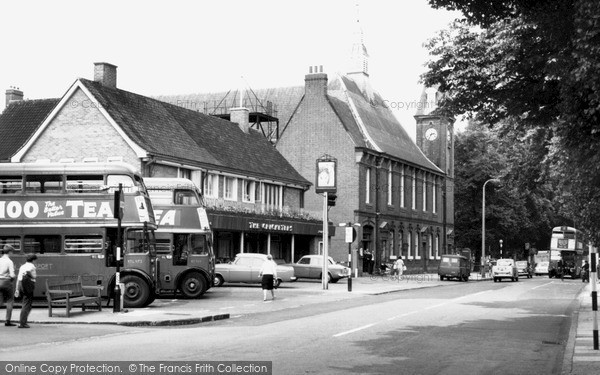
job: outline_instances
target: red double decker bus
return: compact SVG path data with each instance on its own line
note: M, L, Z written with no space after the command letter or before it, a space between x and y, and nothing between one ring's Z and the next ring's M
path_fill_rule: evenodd
M156 226L153 209L142 178L131 166L121 163L0 163L0 247L10 243L17 251L13 259L16 266L25 262L26 253L37 253L38 285L35 296L44 296L46 279L75 279L80 277L85 285L104 285L104 295L109 297L114 290L117 240L117 221L114 217L114 191L122 184L124 193L123 240L121 282L124 286L124 305L128 307L139 307L148 305L153 301L159 288L156 265L156 251L153 237Z
M213 285L215 266L215 258L212 245L212 233L202 198L198 189L191 180L182 178L144 178L154 209L158 226L156 233L156 241L158 272L160 283L160 293L179 293L188 298L196 298L202 295Z

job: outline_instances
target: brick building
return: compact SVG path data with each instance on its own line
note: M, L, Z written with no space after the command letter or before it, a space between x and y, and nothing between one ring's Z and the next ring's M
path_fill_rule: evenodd
M315 160L325 154L335 157L338 162L338 180L337 205L329 210L329 220L334 223L354 222L361 224L357 241L352 246L356 251L352 262L359 265L359 271L367 267L365 254L370 253L377 267L383 262L388 262L400 254L413 272L436 271L441 254L453 253L454 209L454 157L453 120L439 115L435 109L441 94L434 89L427 88L419 99L415 116L417 135L415 143L395 117L384 99L371 86L368 71L368 53L362 41L362 33L359 29L352 54L350 72L330 79L319 67L311 67L305 78L305 86L285 87L246 91L246 96L256 109L276 119L276 126L267 128L263 133L307 181L315 182ZM159 97L158 99L202 112L227 114L228 109L239 92L234 90L227 93L207 93ZM331 237L330 255L339 261L347 260L347 245L344 241L344 230ZM311 187L305 196L305 209L315 212L322 210L323 198ZM257 120L251 126L257 129L266 127Z
M314 251L321 239L322 222L304 211L304 193L312 184L299 174L262 134L249 127L249 111L245 108L232 108L232 122L166 103L117 88L117 67L107 63L95 63L94 80L77 79L60 99L23 100L23 93L16 89L7 90L7 106L0 117L0 162L28 162L121 161L131 164L146 177L182 177L192 179L203 191L214 234L214 245L217 258L231 259L237 252L263 252L288 261Z

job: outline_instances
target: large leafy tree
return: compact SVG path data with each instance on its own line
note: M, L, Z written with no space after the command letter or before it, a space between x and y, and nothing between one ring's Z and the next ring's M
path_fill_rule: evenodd
M432 57L423 80L426 85L437 85L447 94L442 105L448 115L470 114L483 124L494 126L510 124L516 134L530 134L529 144L541 159L549 169L540 173L554 178L553 187L564 194L553 198L560 203L562 213L591 235L596 243L600 243L600 108L600 3L596 0L513 0L503 1L481 0L430 0L431 6L463 11L465 18L455 22L427 44ZM520 185L519 189L530 189L540 182L533 179L530 184Z

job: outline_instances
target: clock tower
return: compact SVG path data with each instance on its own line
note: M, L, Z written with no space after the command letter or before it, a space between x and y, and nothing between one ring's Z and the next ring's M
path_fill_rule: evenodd
M417 145L427 157L430 160L443 171L445 172L447 177L454 178L454 144L453 125L454 119L440 115L437 110L437 105L440 98L443 94L439 92L436 88L425 88L418 103L418 108L414 117L416 121L416 141Z

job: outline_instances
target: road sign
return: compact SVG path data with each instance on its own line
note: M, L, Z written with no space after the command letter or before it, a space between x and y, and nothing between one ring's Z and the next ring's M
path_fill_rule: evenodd
M353 243L356 239L357 237L357 233L355 229L351 227L346 227L345 236L345 242L348 243Z

